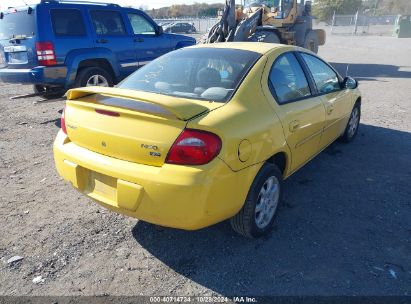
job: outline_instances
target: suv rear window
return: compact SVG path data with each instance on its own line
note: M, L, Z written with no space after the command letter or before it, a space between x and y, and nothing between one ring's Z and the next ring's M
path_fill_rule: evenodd
M84 36L86 33L84 24L82 16L80 11L75 9L51 9L51 15L53 30L56 36Z
M115 11L92 11L90 13L94 26L97 35L105 35L109 36L124 35L126 34L121 14Z
M3 17L0 21L0 39L9 39L15 37L31 37L35 35L35 26L34 11L30 14L27 13L27 10L23 10L25 11L13 12L14 13L3 12Z

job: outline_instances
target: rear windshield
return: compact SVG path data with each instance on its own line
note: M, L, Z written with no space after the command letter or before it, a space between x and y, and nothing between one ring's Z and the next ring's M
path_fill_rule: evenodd
M35 35L35 26L34 11L30 14L27 13L27 9L23 11L15 12L16 13L7 12L3 12L3 17L0 21L0 39L9 39L15 37L31 37Z
M119 86L120 88L151 92L172 96L211 101L222 102L227 102L232 96L244 77L261 55L257 53L249 51L229 49L207 48L188 48L175 51L167 54L153 61L131 75L122 82Z

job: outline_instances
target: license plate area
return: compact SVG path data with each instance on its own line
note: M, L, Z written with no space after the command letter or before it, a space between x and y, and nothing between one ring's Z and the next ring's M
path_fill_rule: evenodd
M15 53L8 53L8 63L11 64L26 64L28 63L28 59L27 52L19 52Z
M89 171L87 187L85 192L91 197L99 201L114 207L131 211L135 211L138 207L144 194L144 188L140 185L130 182L109 176L93 171Z
M0 52L0 66L3 67L4 67L5 63L6 63L5 60L6 62L5 58L5 54L1 49Z
M89 176L88 187L89 192L96 193L94 194L100 195L110 200L115 201L116 201L117 193L117 179L97 172L91 171L89 171Z

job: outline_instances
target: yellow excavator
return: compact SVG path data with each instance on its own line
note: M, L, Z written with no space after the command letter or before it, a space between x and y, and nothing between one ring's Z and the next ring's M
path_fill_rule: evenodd
M313 18L311 12L311 1L303 0L246 0L236 7L235 0L227 0L223 11L219 11L219 22L202 38L202 43L230 42L231 41L248 41L274 43L278 43L301 46L316 53L318 52L318 47L325 44L326 34L324 30L318 29L313 29Z

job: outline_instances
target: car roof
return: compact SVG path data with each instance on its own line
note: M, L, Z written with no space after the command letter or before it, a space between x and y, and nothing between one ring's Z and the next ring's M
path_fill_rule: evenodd
M226 42L224 43L202 44L198 44L189 48L214 48L233 49L250 51L262 54L266 54L276 49L289 49L293 47L288 45L270 43L256 42Z

